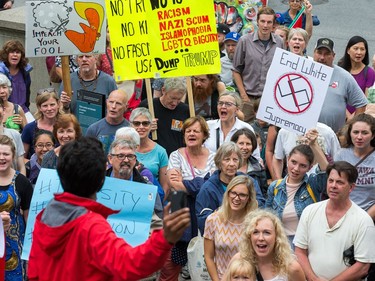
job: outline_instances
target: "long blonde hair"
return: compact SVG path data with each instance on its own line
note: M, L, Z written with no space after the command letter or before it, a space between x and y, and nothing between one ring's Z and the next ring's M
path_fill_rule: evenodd
M230 217L231 212L230 203L229 192L235 187L241 184L243 184L247 187L249 195L244 214L248 214L250 212L258 208L258 203L256 199L256 196L254 184L252 179L247 175L240 175L235 177L229 182L229 183L223 197L222 205L218 211L218 215L221 221L224 222L228 221Z
M275 234L276 236L274 248L273 250L274 254L272 262L275 272L278 274L288 276L288 268L292 261L295 260L295 256L293 254L288 240L281 222L279 218L274 214L268 211L259 209L248 214L245 219L245 225L244 230L242 234L242 238L240 242L239 249L241 256L242 257L247 260L257 268L258 268L258 259L255 251L252 244L251 237L259 221L263 219L269 219L272 223L275 229Z

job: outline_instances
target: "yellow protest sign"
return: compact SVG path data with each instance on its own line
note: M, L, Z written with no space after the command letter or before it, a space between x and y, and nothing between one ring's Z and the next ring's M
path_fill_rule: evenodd
M116 76L116 80L130 80L146 78L170 77L220 73L220 54L218 46L215 14L212 0L107 0L106 6L111 42L112 54Z

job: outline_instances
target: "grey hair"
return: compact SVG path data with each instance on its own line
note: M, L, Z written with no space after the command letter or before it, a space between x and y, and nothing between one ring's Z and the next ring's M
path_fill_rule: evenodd
M185 94L187 89L186 85L186 81L185 78L177 77L179 78L169 78L165 79L163 88L165 92L170 92L168 91L174 90L182 93Z
M9 91L9 95L10 95L12 91L12 87L11 82L7 76L5 74L1 73L0 74L0 85L6 85L8 87Z
M136 151L137 146L136 143L130 140L121 139L121 138L119 139L115 139L112 143L109 149L109 154L113 154L116 147L121 148L128 148L134 151Z
M240 149L237 144L231 141L227 141L229 142L224 142L219 148L217 151L215 156L214 159L215 164L218 169L221 169L221 163L224 158L229 156L233 153L235 153L238 155L239 161L239 166L238 168L242 166L243 162L242 154Z
M238 93L236 92L225 91L225 92L220 95L219 100L221 97L228 96L233 97L235 101L236 105L238 108L242 108L242 100Z
M145 116L148 120L148 121L152 122L152 117L148 109L146 108L140 107L135 109L134 109L131 114L129 119L131 123L132 122L133 122L135 118L137 118L139 116Z
M287 41L289 41L291 40L293 36L297 34L302 36L304 39L306 47L307 49L307 45L309 41L309 36L306 30L305 30L301 28L293 28L289 30Z
M117 130L115 134L115 140L120 139L130 140L136 144L138 147L140 144L140 137L137 131L132 127L122 127Z

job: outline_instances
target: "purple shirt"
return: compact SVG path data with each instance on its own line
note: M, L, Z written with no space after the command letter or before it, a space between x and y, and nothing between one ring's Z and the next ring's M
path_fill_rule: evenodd
M24 112L28 112L29 111L25 104L26 102L26 85L21 71L18 71L17 75L12 76L12 92L9 98L9 101L16 104L20 105L24 111Z
M367 66L367 74L365 74L365 72L366 66L360 73L356 74L352 74L352 75L363 92L365 95L365 91L367 87L368 88L374 85L375 77L375 72L372 68ZM347 108L350 113L353 113L355 110L355 108L349 105L347 105Z

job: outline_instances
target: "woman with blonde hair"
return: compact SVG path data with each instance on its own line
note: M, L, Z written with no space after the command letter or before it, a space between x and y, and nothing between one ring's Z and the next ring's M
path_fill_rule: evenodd
M36 102L37 111L35 114L35 120L25 126L22 135L22 141L24 146L25 154L25 158L29 159L35 152L33 141L35 137L36 132L41 129L52 132L56 120L63 112L60 108L59 98L54 88L46 88L38 91L35 102Z
M281 222L279 218L274 214L265 210L257 210L248 214L245 220L244 230L240 244L240 251L233 259L243 258L255 266L257 274L257 280L270 280L285 281L289 280L298 281L304 281L306 280L302 269L292 252Z
M237 281L242 280L247 281L256 281L255 269L252 265L251 263L244 259L233 259L229 264L225 274L222 280L225 281Z
M13 140L5 135L0 135L0 157L1 161L0 174L0 211L6 211L10 216L10 223L9 230L4 234L6 247L5 256L5 280L19 281L26 280L26 263L21 260L21 255L29 209L33 192L33 188L27 178L18 171L13 168L13 162L16 156L16 148Z
M225 190L232 179L237 176L243 174L239 169L242 165L243 161L242 153L239 147L234 142L228 141L230 142L225 142L221 145L216 154L214 159L217 169L211 176L202 186L200 189L196 199L195 210L199 229L203 235L205 223L208 216L221 206ZM263 207L265 202L264 198L260 189L258 182L253 180L250 176L248 176L254 183L254 187L256 194L256 199L258 202L259 207Z
M231 259L238 251L239 241L244 228L244 220L246 215L258 207L253 180L246 175L240 175L233 178L228 185L226 192L224 193L222 205L217 211L208 216L205 224L204 239L204 255L208 271L212 281L222 280L225 271Z

